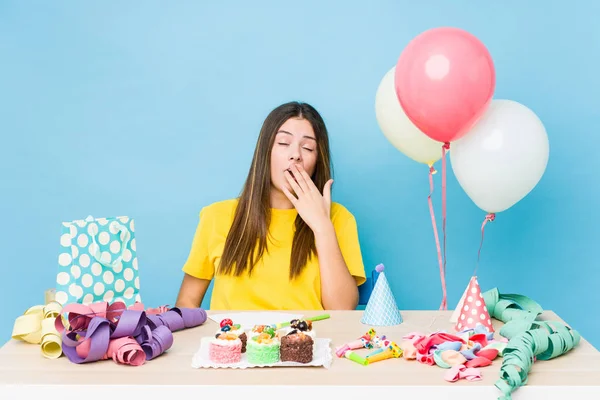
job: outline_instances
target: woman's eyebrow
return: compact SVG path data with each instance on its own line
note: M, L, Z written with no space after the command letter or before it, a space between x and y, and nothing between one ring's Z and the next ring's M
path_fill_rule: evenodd
M282 133L287 134L293 136L294 136L293 134L287 131L283 130L280 130L276 133ZM316 138L315 138L311 136L305 135L303 138L315 140L316 142Z

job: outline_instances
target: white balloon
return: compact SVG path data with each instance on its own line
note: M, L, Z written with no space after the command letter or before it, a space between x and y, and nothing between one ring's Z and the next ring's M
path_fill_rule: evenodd
M407 156L415 161L426 164L433 164L442 157L442 147L443 143L436 141L426 135L415 126L405 113L400 104L395 91L394 78L395 66L385 74L380 83L376 94L375 105L376 116L378 124L384 135L394 147Z
M511 100L492 100L490 106L482 117L466 135L451 145L450 159L453 171L461 187L477 206L488 213L499 213L511 207L530 193L540 180L545 171L549 156L549 142L545 128L535 113L526 106Z

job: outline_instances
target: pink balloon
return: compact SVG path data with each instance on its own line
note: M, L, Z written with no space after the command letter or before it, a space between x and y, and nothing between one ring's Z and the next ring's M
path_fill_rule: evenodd
M495 70L492 58L486 47L473 35L459 28L443 27L426 31L415 37L402 52L397 63L395 73L395 89L400 103L409 119L426 135L439 142L449 143L458 139L466 134L482 115L490 104L495 88Z

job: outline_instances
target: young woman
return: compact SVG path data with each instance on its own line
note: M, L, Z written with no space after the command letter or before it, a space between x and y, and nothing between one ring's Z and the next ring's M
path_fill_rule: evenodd
M358 286L365 282L365 273L359 243L356 220L346 208L330 200L332 185L328 134L324 121L316 110L306 103L290 102L275 108L267 117L262 126L246 182L239 198L220 201L204 207L200 212L199 221L188 258L183 268L184 276L176 302L178 307L200 307L211 280L215 279L210 306L214 310L308 310L355 309L358 302Z

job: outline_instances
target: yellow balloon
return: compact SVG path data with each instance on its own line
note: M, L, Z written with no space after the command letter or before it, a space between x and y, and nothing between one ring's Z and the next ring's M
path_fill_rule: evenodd
M377 121L380 128L384 135L393 146L408 157L417 162L432 165L442 157L442 143L432 139L417 128L407 116L401 106L395 91L394 78L395 66L385 74L380 83L376 94L375 107Z

